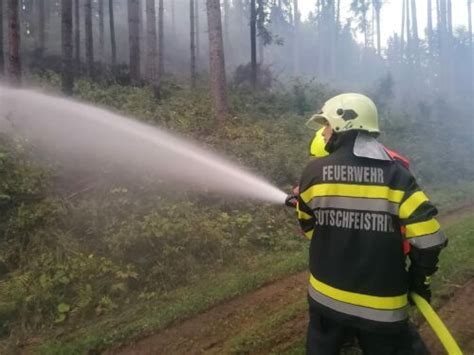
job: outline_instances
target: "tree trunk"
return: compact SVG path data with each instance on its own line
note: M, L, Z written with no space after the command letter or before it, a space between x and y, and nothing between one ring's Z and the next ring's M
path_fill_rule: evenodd
M9 47L8 52L9 57L8 64L8 72L9 80L11 84L16 86L20 85L21 81L21 72L20 49L20 39L21 30L20 32L19 9L19 0L8 0L8 37L9 41L8 46Z
M102 64L105 62L105 32L104 11L104 0L98 0L98 4L99 26L99 58Z
M365 48L368 48L369 46L369 28L367 18L367 13L368 7L367 9L366 4L364 0L363 2L363 13L362 11L363 17L363 21L364 25L363 28L364 36Z
M72 0L63 0L61 4L61 17L62 25L61 30L62 52L62 91L66 96L71 96L73 92L73 67L72 63L73 53L72 20Z
M427 27L427 32L428 42L429 52L432 57L433 53L433 30L432 11L432 0L428 0L427 3L427 22L428 20Z
M21 82L21 71L20 46L21 36L19 16L19 0L8 0L8 22L9 34L8 32L9 40L9 62L8 73L10 85L19 86Z
M139 36L138 34L139 42L139 47L141 52L140 55L140 73L146 76L146 48L145 29L146 9L143 5L143 0L138 0L138 16Z
M468 24L469 44L471 60L471 63L473 63L474 59L473 55L474 55L473 41L472 18L472 5L471 7L472 2L471 0L467 0L468 20Z
M449 36L451 39L453 35L452 16L452 5L451 0L447 0L447 27Z
M373 5L375 12L376 21L377 41L377 52L380 57L381 55L381 35L380 16L381 8L382 4L381 0L375 0L377 1L373 1Z
M176 35L176 30L175 25L176 23L175 2L174 0L171 0L171 35L174 39Z
M158 26L158 37L159 35L158 42L158 72L157 79L160 83L161 82L161 78L164 73L164 7L163 0L159 0ZM171 3L174 4L173 0Z
M199 2L201 0L195 0L195 18L196 38L196 70L199 70L200 62L200 12L199 14L200 9Z
M257 56L256 49L257 51L256 44L256 22L257 18L256 13L256 0L251 0L250 5L250 33L251 55L251 83L253 88L255 88L257 83Z
M443 43L442 39L443 35L442 36L443 30L443 17L441 13L441 6L442 8L441 1L443 0L438 0L436 1L437 15L437 29L438 45L439 51L441 56L442 47Z
M338 33L338 28L336 20L336 0L331 0L330 4L331 36L330 42L331 40L330 47L330 61L329 66L330 70L329 73L331 79L335 79L338 73L337 66L337 59Z
M471 0L467 0L468 22L469 45L469 52L471 76L471 97L473 93L474 95L474 52L473 44L472 17L472 5L471 7L472 2Z
M412 35L411 30L410 7L409 0L403 0L407 3L405 5L406 13L406 36L407 34L406 42L407 40L406 55L409 63L410 61L411 63L412 55Z
M194 89L196 85L196 59L195 36L195 13L194 15L195 7L194 0L189 0L190 18L190 65L191 83L191 87Z
M116 46L115 29L115 25L114 20L115 22L114 13L114 9L113 0L109 0L109 20L110 30L111 50L111 62L112 68L115 68L117 59L116 56Z
M94 55L93 46L93 39L92 16L92 0L85 0L85 15L84 13L85 21L85 45L86 53L87 73L90 78L94 77L93 76Z
M139 0L128 0L128 11L129 33L129 56L130 60L129 64L130 72L130 79L132 83L136 85L140 80L140 45L139 34L140 30L139 17L139 13L140 9L139 4Z
M405 0L402 0L402 16L401 33L400 54L401 62L403 61L405 48L405 27L406 13L405 4L406 6Z
M444 68L445 60L445 55L447 48L447 23L446 21L447 17L446 4L445 0L438 0L438 9L437 7L438 15L438 30L439 44L440 58L442 66Z
M258 59L258 63L263 64L264 60L264 45L265 47L263 32L265 29L265 22L264 24L265 19L264 0L257 0L257 25Z
M44 54L45 46L45 23L46 25L45 16L46 18L45 11L45 0L38 0L37 3L38 16L37 23L38 24L37 29L35 48L35 54L37 59L42 59Z
M412 47L414 59L416 64L418 65L419 63L419 42L418 31L417 12L415 0L411 0L411 4L412 26L412 36L413 34L412 43L413 43Z
M5 71L4 56L4 46L3 35L4 37L3 28L3 13L4 15L3 6L3 2L0 1L0 78L4 75Z
M300 68L299 47L299 36L300 16L298 6L298 0L293 0L294 14L294 38L293 59L293 71L295 76L298 76L300 72Z
M211 94L214 108L218 121L221 122L225 121L229 113L229 109L227 99L227 90L226 83L225 62L223 44L222 30L220 0L207 0L208 31L209 37L210 78L211 84Z
M447 7L446 0L438 0L438 26L439 48L440 73L439 78L439 85L443 88L445 92L450 92L452 86L451 81L450 70L451 72L449 55L450 49L450 41L448 36L447 15Z
M148 76L151 81L153 88L154 93L156 98L159 98L160 96L159 82L157 80L157 69L158 65L157 50L157 44L156 15L155 0L146 0L146 14L147 36L147 47L148 51L147 56L147 72Z
M224 18L223 22L224 26L224 43L227 48L229 43L230 43L229 38L229 24L230 20L229 11L229 0L224 0L223 4L224 6Z
M80 0L74 0L74 25L75 57L75 67L76 75L79 74L80 70L80 63L81 59L80 54L81 50L80 33L80 3L79 5Z

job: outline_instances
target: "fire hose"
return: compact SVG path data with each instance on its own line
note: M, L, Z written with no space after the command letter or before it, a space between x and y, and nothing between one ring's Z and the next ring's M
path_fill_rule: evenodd
M449 355L461 355L463 354L460 348L451 334L443 322L427 301L416 293L410 293L411 298L420 312L424 317L438 338ZM297 204L297 193L287 196L285 201L285 205L289 207L296 208Z
M453 337L445 325L427 301L416 293L411 293L410 296L413 301L418 309L422 314L437 336L449 355L461 355L463 354L461 350Z

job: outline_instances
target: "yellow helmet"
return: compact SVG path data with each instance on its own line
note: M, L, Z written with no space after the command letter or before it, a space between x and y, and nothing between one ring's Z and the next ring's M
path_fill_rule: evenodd
M321 158L329 155L325 148L326 144L326 143L323 136L324 126L317 131L316 132L310 144L310 155L319 158Z
M308 128L319 129L320 125L328 123L336 133L344 132L352 130L356 130L365 131L371 133L379 133L378 116L377 108L372 100L365 95L354 93L346 93L334 97L326 101L321 111L310 118L307 123Z

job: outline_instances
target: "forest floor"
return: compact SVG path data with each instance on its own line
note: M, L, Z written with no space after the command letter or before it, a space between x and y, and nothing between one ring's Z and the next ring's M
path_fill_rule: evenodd
M253 354L282 353L295 354L304 353L303 345L307 322L306 301L306 285L308 276L308 272L301 272L267 285L255 291L216 306L194 317L172 325L158 333L136 341L123 347L107 350L104 354L219 354L228 353ZM474 279L471 275L463 285L451 283L447 286L450 290L445 292L438 301L439 313L460 344L466 354L474 353L474 301L472 297L474 293ZM474 214L474 204L442 214L440 218L441 223L446 226L470 219ZM421 324L421 332L427 344L434 354L444 353L436 337L426 324Z

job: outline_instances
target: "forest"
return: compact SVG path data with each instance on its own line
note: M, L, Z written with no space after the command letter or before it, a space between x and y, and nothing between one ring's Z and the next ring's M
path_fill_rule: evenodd
M362 92L373 99L379 111L383 143L409 157L413 172L442 212L469 206L471 218L474 192L474 52L472 26L472 0L66 0L0 0L0 353L78 354L115 348L159 331L228 300L305 269L307 262L307 241L300 237L293 214L282 207L259 201L227 197L214 192L198 191L162 181L151 172L124 168L128 163L119 154L108 164L87 163L87 159L48 154L30 139L2 130L9 114L7 88L35 90L93 105L170 132L220 154L289 193L310 158L308 148L313 134L304 124L330 97L343 92ZM466 218L456 235L466 235L467 244L453 242L454 250L472 250L452 256L464 267L445 275L444 283L464 283L474 275L472 229ZM262 345L252 337L224 346L223 353L250 353ZM394 4L401 9L401 26L393 29L383 8ZM453 18L453 6L462 7L466 22ZM312 11L301 13L301 3L311 3ZM36 115L46 118L51 112L47 110ZM382 31L392 33L383 42ZM72 132L80 137L88 132Z

